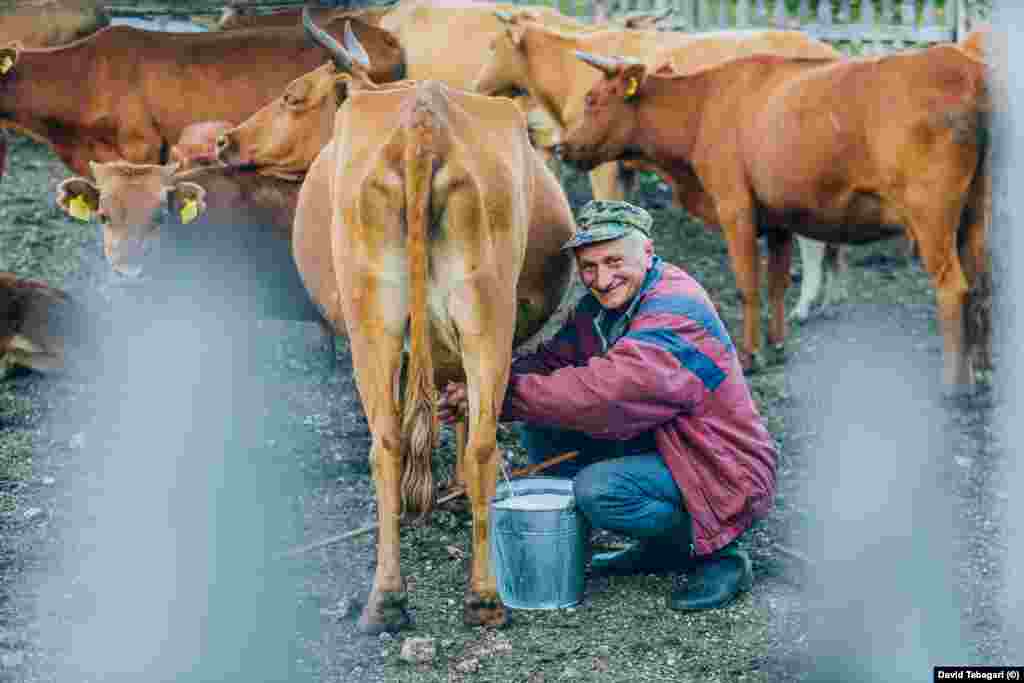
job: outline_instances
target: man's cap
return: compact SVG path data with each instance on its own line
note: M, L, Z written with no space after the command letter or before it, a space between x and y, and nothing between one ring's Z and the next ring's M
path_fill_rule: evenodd
M577 227L574 237L562 245L561 249L566 250L593 243L619 238L636 229L649 238L653 220L650 214L642 208L625 201L609 200L590 200L580 211L576 220Z

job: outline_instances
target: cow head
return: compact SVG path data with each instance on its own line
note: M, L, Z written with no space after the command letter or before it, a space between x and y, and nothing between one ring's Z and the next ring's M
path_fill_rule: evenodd
M261 173L292 180L301 179L323 147L331 139L335 114L339 105L343 102L353 81L360 81L372 86L368 73L370 68L368 56L347 23L344 37L347 48L337 44L332 37L310 23L306 30L332 54L332 61L291 82L280 97L265 106L240 125L217 138L216 151L219 160L227 165L258 168ZM308 20L308 14L303 12L304 23Z
M116 274L132 278L142 276L158 243L161 227L169 220L189 223L205 210L205 190L197 184L189 182L174 182L173 177L177 169L176 163L162 166L119 161L106 163L89 162L95 182L82 177L73 177L62 181L58 187L57 203L68 214L80 220L89 221L94 217L102 224L105 257Z
M577 51L577 57L602 72L603 78L594 85L585 97L583 115L579 122L568 131L555 151L564 160L584 170L589 170L602 163L622 158L627 152L632 140L637 123L636 103L647 74L645 65L632 59L603 57Z
M186 126L178 140L170 149L170 161L179 164L178 173L200 167L218 165L215 142L219 136L235 127L234 123L218 120L197 122Z
M533 14L521 13L513 15L496 10L495 15L503 24L503 29L497 32L492 39L489 59L482 65L473 85L473 90L486 95L513 95L516 91L526 88L529 80L524 38L528 23L535 20Z

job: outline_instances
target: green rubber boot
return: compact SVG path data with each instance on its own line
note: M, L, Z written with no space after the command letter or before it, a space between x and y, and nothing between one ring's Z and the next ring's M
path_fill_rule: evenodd
M671 609L685 612L712 609L727 605L744 591L750 590L753 582L752 566L749 556L743 551L729 545L708 557L697 560L688 575L686 585L673 589L669 599L669 605Z

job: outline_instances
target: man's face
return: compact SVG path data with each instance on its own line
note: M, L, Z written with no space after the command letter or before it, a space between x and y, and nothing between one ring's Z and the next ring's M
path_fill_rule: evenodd
M621 308L628 304L639 290L642 285L653 256L653 247L650 240L641 240L632 235L576 248L577 263L583 283L593 294L604 308L614 310Z

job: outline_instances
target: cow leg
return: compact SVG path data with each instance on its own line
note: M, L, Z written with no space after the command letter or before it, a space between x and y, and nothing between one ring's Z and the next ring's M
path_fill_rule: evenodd
M930 207L922 206L910 212L910 222L912 234L919 250L923 265L930 275L936 289L937 305L944 345L944 362L943 379L947 391L953 392L974 383L969 360L964 352L964 323L963 312L967 297L968 284L962 268L956 245L956 229L961 214L962 202L951 206Z
M760 258L757 240L757 234L752 207L733 208L719 205L718 213L721 218L730 258L742 304L743 314L743 346L738 352L741 364L745 371L752 372L757 370L761 340L760 315Z
M353 326L350 343L357 384L372 436L370 457L378 510L378 529L377 562L372 590L358 622L359 630L368 633L398 630L411 623L405 608L406 596L400 566L401 460L401 440L400 421L395 400L395 387L401 362L402 338L385 329L384 321L370 317L364 326Z
M801 288L798 302L790 316L794 320L804 323L810 316L810 312L821 291L826 247L824 242L800 236L796 238L800 252L802 271Z
M769 329L768 340L773 350L781 352L787 335L784 296L791 282L790 274L793 240L793 234L784 230L770 230L767 235L767 239L769 251L768 276L769 297L772 317Z
M619 162L610 162L601 165L590 171L589 176L591 183L593 198L607 200L624 200L625 194L619 176Z
M468 436L464 458L464 469L473 522L472 542L473 546L470 579L464 602L464 622L468 625L502 626L507 621L506 611L497 591L497 582L491 566L489 534L489 504L495 494L499 459L496 434L498 416L506 388L511 357L515 315L513 290L493 276L482 276L466 282L460 296L454 299L450 311L461 336L463 364L467 379L468 404ZM481 320L491 321L485 330L481 325Z
M984 166L972 183L965 214L964 231L960 253L969 288L965 316L966 353L977 369L992 370L991 343L992 287L987 238L990 216L991 178Z
M836 244L825 244L825 270L828 274L825 290L824 306L830 307L844 302L848 297L848 290L847 283L849 271L848 262L848 256L849 246Z
M456 452L455 486L463 486L466 484L465 459L465 452L467 444L467 440L468 422L464 419L455 423L454 432L455 430L456 443L455 454Z

